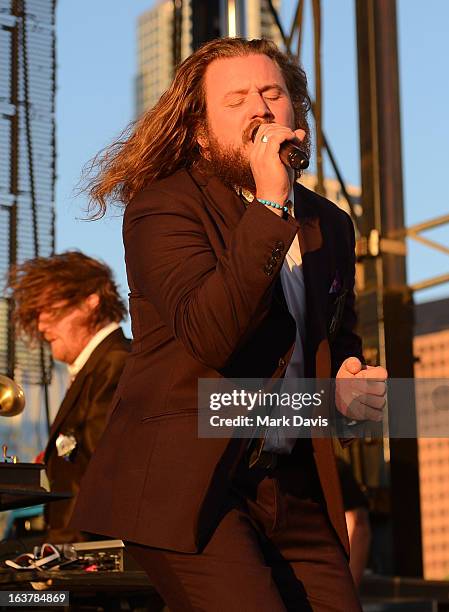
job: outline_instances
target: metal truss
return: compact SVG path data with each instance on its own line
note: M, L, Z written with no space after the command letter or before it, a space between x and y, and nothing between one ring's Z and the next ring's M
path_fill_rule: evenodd
M54 250L55 221L54 206L55 162L55 0L0 0L0 117L1 149L8 152L0 162L0 275L5 278L11 266L33 257L50 255ZM51 355L43 346L31 350L15 337L12 315L14 306L6 295L0 299L0 371L13 378L19 376L23 382L44 384L44 392L51 376Z

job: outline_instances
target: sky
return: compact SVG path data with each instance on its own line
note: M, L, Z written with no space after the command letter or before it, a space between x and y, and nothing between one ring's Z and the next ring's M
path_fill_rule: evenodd
M136 46L136 25L138 15L153 5L152 0L57 0L57 85L56 116L57 126L56 251L75 248L105 261L112 266L124 297L128 291L123 259L120 212L116 209L108 218L93 222L84 221L86 198L75 194L83 166L102 148L108 145L134 117L134 81L137 69ZM449 84L443 67L447 61L449 46L446 28L449 21L449 2L445 0L398 0L401 109L406 221L408 226L449 212L447 143L449 139ZM324 128L346 182L360 184L358 135L357 76L355 42L354 0L322 0L322 66L324 97ZM449 271L449 258L427 248L409 244L408 281L413 282ZM306 0L306 29L303 60L313 90L313 76L311 67L310 2ZM415 294L416 302L449 296L449 284ZM285 26L289 26L296 1L283 0L282 19ZM449 243L449 226L426 233L428 237Z

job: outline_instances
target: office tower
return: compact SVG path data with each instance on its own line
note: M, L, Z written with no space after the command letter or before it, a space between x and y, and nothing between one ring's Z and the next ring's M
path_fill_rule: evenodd
M449 437L443 437L448 435L449 411L449 386L445 382L449 377L449 298L415 305L415 333L414 337L415 377L418 381L416 388L418 435L422 434L418 441L420 483L422 542L424 575L425 579L449 579L449 490L447 484L449 480ZM439 387L445 394L442 406L435 406L430 389ZM428 390L420 379L432 379ZM440 432L441 437L436 436L436 427ZM431 436L426 436L426 430L431 432Z
M139 17L137 30L138 46L138 72L136 80L136 116L140 115L144 110L152 107L171 83L174 71L174 4L172 0L159 0ZM225 14L224 3L217 0L184 0L179 4L181 41L180 60L184 59L196 48L205 41L227 33L224 22ZM243 32L247 38L269 38L280 44L281 38L267 4L266 0L247 0L243 6ZM275 0L274 5L279 10L281 0Z
M267 38L272 40L281 47L282 39L278 28L275 23L267 2L266 0L246 0L246 36L248 39L257 38ZM281 0L274 0L273 5L280 14Z
M154 6L139 17L138 24L138 74L136 84L136 114L140 115L143 110L151 107L156 103L160 96L169 86L173 77L173 0L158 0ZM181 38L182 44L181 59L185 59L191 52L191 8L189 0L185 0L182 5L182 31Z

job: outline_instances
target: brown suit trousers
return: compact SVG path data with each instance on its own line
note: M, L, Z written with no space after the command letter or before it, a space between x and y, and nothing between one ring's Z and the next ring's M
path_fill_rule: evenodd
M326 513L324 499L313 459L309 440L299 440L292 455L280 457L279 464L274 469L254 468L248 469L246 456L237 470L227 508L222 519L202 553L197 555L178 553L127 543L127 549L144 569L172 612L360 612L360 606L344 551Z

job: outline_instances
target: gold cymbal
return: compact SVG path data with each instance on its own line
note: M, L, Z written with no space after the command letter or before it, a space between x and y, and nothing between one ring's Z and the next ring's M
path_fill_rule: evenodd
M22 387L14 381L6 376L0 375L0 416L14 416L19 414L24 410L25 404L25 396Z

